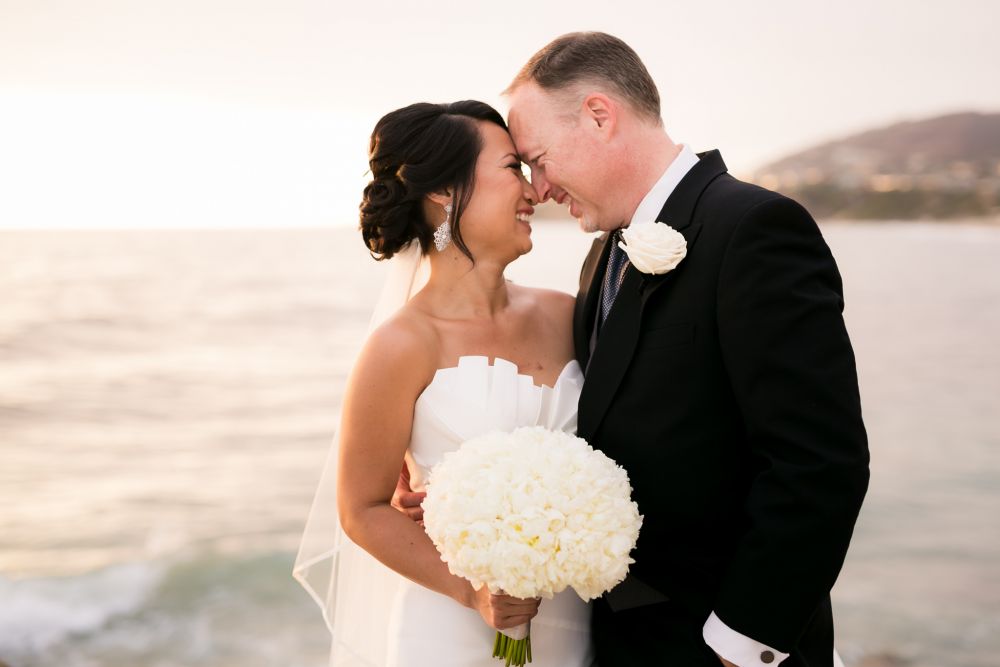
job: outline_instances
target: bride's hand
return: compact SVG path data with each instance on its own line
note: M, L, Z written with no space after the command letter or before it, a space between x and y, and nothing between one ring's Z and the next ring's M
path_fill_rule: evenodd
M474 592L473 605L487 624L494 629L501 630L512 628L526 623L537 614L540 602L540 598L522 599L500 594L491 594L488 587L484 585L479 590Z

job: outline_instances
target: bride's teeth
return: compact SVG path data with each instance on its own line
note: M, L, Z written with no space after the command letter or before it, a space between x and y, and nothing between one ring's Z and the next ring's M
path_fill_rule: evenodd
M519 213L515 216L518 220L523 222L530 223L530 215L522 213Z

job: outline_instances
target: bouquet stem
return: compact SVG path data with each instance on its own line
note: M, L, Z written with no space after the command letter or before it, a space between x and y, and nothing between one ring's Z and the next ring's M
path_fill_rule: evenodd
M522 667L527 663L532 662L530 637L530 624L512 629L511 634L523 634L522 638L514 639L500 631L496 633L493 652L493 656L505 662L505 667ZM523 632L515 632L523 628Z

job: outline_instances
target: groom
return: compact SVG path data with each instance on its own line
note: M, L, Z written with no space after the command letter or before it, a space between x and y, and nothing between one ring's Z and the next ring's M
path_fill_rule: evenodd
M576 354L587 373L580 401L578 434L627 469L644 522L629 579L594 604L592 628L600 667L649 665L829 667L833 660L833 628L829 593L843 562L869 479L867 439L861 416L855 361L842 316L842 284L835 261L810 215L795 201L730 177L718 150L695 155L687 145L673 143L661 123L658 90L636 53L620 40L598 32L561 36L533 56L509 86L511 133L541 199L566 204L585 231L601 231L583 265L574 323ZM619 246L621 227L636 233L658 221L674 227L686 240L686 256L674 269L656 276L633 264Z

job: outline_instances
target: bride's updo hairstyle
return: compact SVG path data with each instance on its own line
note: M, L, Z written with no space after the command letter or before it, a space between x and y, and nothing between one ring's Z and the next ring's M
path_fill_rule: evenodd
M483 142L476 121L492 122L507 131L506 123L497 111L485 103L470 100L444 104L417 103L388 113L377 122L370 139L369 162L372 181L365 187L360 209L360 227L364 240L375 260L389 259L415 238L419 243L423 254L427 254L433 243L434 230L444 220L425 220L423 208L425 195L453 191L451 228L452 242L471 260L472 256L462 239L460 224L462 214L472 196L476 164Z

